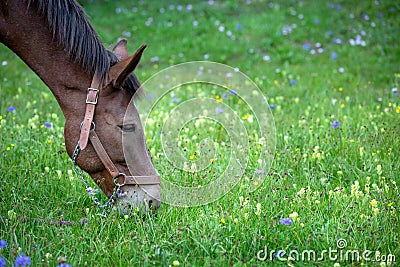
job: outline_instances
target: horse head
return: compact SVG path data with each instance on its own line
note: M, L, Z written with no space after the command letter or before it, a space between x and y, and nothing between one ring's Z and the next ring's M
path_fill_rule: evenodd
M150 208L157 209L160 203L160 191L159 178L150 158L142 124L137 110L132 100L132 95L123 86L138 64L145 46L141 47L135 54L128 56L125 40L120 40L112 52L119 58L119 62L111 66L105 79L100 80L95 75L85 99L82 99L82 105L86 104L85 120L81 123L83 114L66 116L65 139L67 150L72 157L77 151L73 149L73 145L76 141L76 125L80 125L79 148L81 149L76 159L77 165L87 172L100 187L107 196L116 196L116 207L124 213L128 212L133 208L138 208L146 210ZM90 96L92 90L96 90L95 96ZM91 134L95 132L95 137Z

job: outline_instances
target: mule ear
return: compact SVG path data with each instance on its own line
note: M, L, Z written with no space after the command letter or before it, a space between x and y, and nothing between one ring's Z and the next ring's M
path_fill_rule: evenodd
M129 76L134 70L138 64L141 58L142 54L144 50L147 46L146 45L142 45L134 54L128 57L117 63L110 68L109 75L109 79L111 83L112 83L114 88L121 88L124 84L126 80Z
M127 41L126 39L121 39L114 47L112 51L119 59L120 60L122 60L128 57L128 51L126 47Z

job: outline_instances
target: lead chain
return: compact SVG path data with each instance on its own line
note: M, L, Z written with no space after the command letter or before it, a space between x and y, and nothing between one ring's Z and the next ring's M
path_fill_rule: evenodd
M115 186L113 194L110 196L106 203L102 205L100 201L97 197L96 195L92 195L92 198L95 204L101 209L103 213L102 216L104 217L108 215L109 213L109 209L114 201L118 196L119 191L120 193L120 185L117 183ZM91 188L88 182L84 177L84 175L82 171L77 164L76 160L79 153L81 149L80 148L79 143L78 143L72 155L71 159L74 165L73 166L75 172L80 178L85 185L86 187L85 191L89 192L90 188Z

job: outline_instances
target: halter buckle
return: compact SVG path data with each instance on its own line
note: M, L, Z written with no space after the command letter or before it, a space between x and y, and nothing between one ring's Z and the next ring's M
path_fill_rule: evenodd
M98 92L99 90L95 88L89 87L88 90L88 92L86 100L86 104L91 104L96 105L98 100ZM91 95L90 93L91 91L95 92L94 99L89 99Z

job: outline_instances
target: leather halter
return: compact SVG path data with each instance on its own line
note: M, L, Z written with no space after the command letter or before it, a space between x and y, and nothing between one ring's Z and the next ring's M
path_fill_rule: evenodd
M79 145L81 150L86 149L89 139L93 146L98 156L107 170L110 175L112 176L114 183L120 187L126 185L155 185L160 184L160 176L156 175L144 176L129 176L124 173L120 173L117 168L108 155L102 144L95 131L95 125L93 121L95 110L97 103L99 91L100 83L97 77L97 71L93 77L91 85L88 89L86 100L86 109L84 119L81 125L81 129L79 141L78 145ZM119 181L121 177L123 180Z

